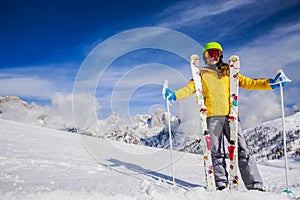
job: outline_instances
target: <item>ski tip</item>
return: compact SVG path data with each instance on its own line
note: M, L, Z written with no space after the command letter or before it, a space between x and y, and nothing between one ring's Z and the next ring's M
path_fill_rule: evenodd
M239 57L237 55L233 55L230 57L230 61L235 62L239 60Z
M200 60L200 58L197 54L193 54L193 56L192 54L190 58L193 60Z

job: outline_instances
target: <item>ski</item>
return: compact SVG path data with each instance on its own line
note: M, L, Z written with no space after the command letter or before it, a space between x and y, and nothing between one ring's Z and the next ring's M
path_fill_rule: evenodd
M216 190L215 183L214 172L212 163L211 152L211 136L210 136L207 128L206 115L206 108L204 104L204 99L203 94L201 77L200 72L200 59L198 55L195 54L190 57L190 65L194 82L196 93L196 101L199 107L199 111L201 126L201 139L203 148L203 152L204 168L205 174L206 188L208 191L212 191Z
M239 85L239 80L238 76L240 69L240 61L238 56L234 55L232 56L231 56L229 60L230 72L230 112L229 117L230 123L229 121L230 127L230 140L228 148L230 162L229 169L229 189L238 189L240 183L238 173L238 107Z

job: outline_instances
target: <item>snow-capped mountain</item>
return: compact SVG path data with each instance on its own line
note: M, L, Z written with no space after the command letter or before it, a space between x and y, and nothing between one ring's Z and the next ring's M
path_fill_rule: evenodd
M250 129L245 130L244 134L249 145L256 157L260 159L278 159L284 155L283 148L283 138L282 119L280 118L274 120L262 123ZM285 117L285 127L287 142L287 151L291 152L291 156L296 157L300 157L300 111L291 116Z
M85 124L85 127L75 126L70 115L71 107L68 103L62 102L60 95L57 100L53 100L53 105L42 107L34 103L29 104L17 97L0 97L0 118L3 119L15 121L47 127L102 138L128 143L143 145L153 147L169 149L169 137L167 121L167 114L162 110L155 110L152 115L137 115L131 119L122 119L116 112L104 120L99 120L95 123ZM251 149L258 159L276 159L283 156L282 133L282 124L281 119L278 119L260 124L253 128L245 130L244 134ZM192 133L180 128L183 123L177 116L171 116L171 124L173 149L175 150L193 153L201 153L201 143L196 131ZM299 157L300 151L300 113L298 112L291 116L286 117L286 128L288 148L292 156Z

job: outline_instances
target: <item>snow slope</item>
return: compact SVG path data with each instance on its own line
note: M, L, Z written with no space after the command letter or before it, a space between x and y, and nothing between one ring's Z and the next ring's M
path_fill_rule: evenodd
M271 192L246 191L242 185L239 191L206 192L204 188L204 174L202 164L202 159L198 155L180 152L174 152L175 166L175 174L177 186L171 185L170 151L166 150L147 147L139 145L127 144L76 134L10 121L0 120L0 199L37 199L41 200L48 199L126 199L207 199L255 199L259 200L272 199L290 199L282 191L285 187L284 171L281 160L270 161L264 165L259 165L266 187ZM295 199L300 199L300 162L293 160L293 166L289 172L289 180Z

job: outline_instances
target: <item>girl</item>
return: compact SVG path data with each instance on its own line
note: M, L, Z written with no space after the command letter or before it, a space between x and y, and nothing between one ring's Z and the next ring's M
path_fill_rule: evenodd
M228 173L226 169L224 139L224 135L229 142L230 136L230 129L228 116L230 111L230 90L229 65L222 62L223 55L222 46L216 42L210 42L205 45L203 49L203 56L206 66L202 68L200 74L202 78L202 83L204 99L204 102L207 109L207 121L208 131L212 139L212 144L211 152L215 177L215 182L217 190L223 190L228 185ZM246 188L250 190L266 191L263 188L263 183L254 158L250 153L243 135L242 134L241 128L239 128L238 139L238 164L242 178ZM239 74L239 87L249 90L271 90L279 87L279 82L277 85L273 79L251 79L243 75ZM166 91L165 98L172 100L179 100L190 96L195 93L194 81L190 80L187 85L173 92L169 87ZM282 85L286 85L285 81Z

